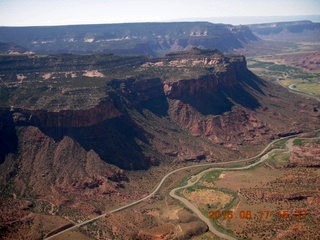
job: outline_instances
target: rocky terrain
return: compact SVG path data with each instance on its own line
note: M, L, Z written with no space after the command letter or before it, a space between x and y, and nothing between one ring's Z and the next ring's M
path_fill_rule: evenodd
M278 174L274 180L270 180L264 185L259 184L255 187L246 188L240 189L242 195L246 201L252 204L261 204L261 206L268 204L269 208L274 210L272 214L272 221L246 222L247 226L240 231L238 236L244 237L249 236L254 239L259 239L263 237L267 238L273 236L274 239L281 239L285 237L286 239L305 238L315 239L319 238L318 228L317 223L320 218L318 207L320 200L320 192L317 190L320 184L319 179L319 140L298 140L300 143L294 146L292 152L288 158L288 162L284 161L285 157L278 158L282 163L275 164L271 162L271 167L276 171L280 170L280 174ZM283 210L288 210L288 218L284 218L281 214ZM305 216L298 211L306 211ZM271 231L266 231L262 229L274 229ZM254 231L258 234L253 234Z
M291 56L285 56L286 58L286 62L291 65L295 67L299 68L305 72L318 73L320 73L320 54L318 51L302 54L298 54Z
M308 142L306 141L300 146L298 145L293 148L293 150L292 154L290 158L290 162L289 167L297 167L295 166L304 167L319 167L320 165L320 145L319 141Z
M229 160L229 157L254 155L261 147L272 139L300 132L319 128L319 104L315 101L294 95L281 87L265 81L256 76L247 69L245 57L234 55L224 55L216 50L202 50L195 48L189 51L174 53L159 58L137 57L121 57L114 55L63 55L1 56L0 74L1 78L0 146L0 185L3 196L8 201L13 198L23 199L32 199L30 210L66 218L77 219L81 216L93 216L121 202L137 199L146 194L148 189L134 189L130 177L130 170L148 170L155 166L164 166L194 162L208 162ZM141 239L150 237L152 227L157 233L157 225L153 224L138 233ZM197 232L205 232L205 227L198 222ZM8 224L21 218L11 220L3 220L3 229ZM9 233L20 228L14 226L9 228ZM183 226L187 232L191 231L187 223ZM21 211L22 218L30 213ZM134 227L130 234L137 234ZM37 230L46 233L46 229Z

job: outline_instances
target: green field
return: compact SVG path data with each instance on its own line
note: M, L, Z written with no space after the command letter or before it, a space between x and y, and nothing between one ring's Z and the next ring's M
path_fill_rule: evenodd
M259 76L265 79L272 81L276 81L280 84L285 87L289 87L291 84L291 90L294 91L307 94L313 97L320 98L320 75L319 71L320 69L316 69L308 71L301 67L293 66L298 64L299 60L301 62L302 56L319 52L317 45L315 46L310 45L306 50L305 44L298 44L291 48L287 48L273 55L258 55L252 56L247 59L249 69Z
M209 209L216 211L229 210L233 213L231 218L221 217L213 220L213 225L220 231L232 235L236 235L237 239L274 239L282 234L289 233L294 237L289 239L299 239L298 236L302 236L306 239L314 239L309 237L316 234L318 228L313 214L310 214L315 206L312 206L309 214L300 219L293 214L294 211L305 209L308 205L308 201L304 199L298 201L287 197L286 194L302 194L306 191L312 191L314 185L310 184L304 185L300 184L305 178L312 179L317 179L319 175L319 171L315 168L298 167L292 168L286 166L290 163L291 153L278 150L269 155L265 162L251 169L240 171L214 171L206 173L200 181L190 189L185 189L186 197L197 206L210 206L200 210L209 216ZM223 202L224 208L214 202L214 198L209 203L210 194L219 196L223 193L232 196L232 198L219 198L220 202ZM288 209L290 213L290 220L284 220L279 217L279 210ZM291 224L303 226L308 232L290 229ZM301 145L304 140L298 138L293 141L294 146ZM278 147L284 147L288 138L275 144ZM315 143L317 141L310 138L309 142ZM199 197L192 197L191 193ZM213 193L210 191L217 191Z

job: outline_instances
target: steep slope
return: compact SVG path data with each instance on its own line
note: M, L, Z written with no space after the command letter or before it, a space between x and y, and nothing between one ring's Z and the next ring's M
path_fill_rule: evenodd
M58 204L61 199L60 191L71 193L74 191L81 191L81 194L87 194L87 189L93 189L101 193L107 193L114 190L117 185L116 180L125 180L126 178L120 169L103 162L95 152L91 150L87 152L77 143L74 140L67 136L56 142L36 128L32 126L18 129L19 143L18 157L15 163L11 162L4 162L4 165L13 167L12 171L16 171L16 176L14 182L18 193L22 195L37 195L49 200ZM14 169L15 166L10 166L10 164L19 164L18 169ZM88 191L88 194L93 194L93 192ZM56 193L54 197L50 195Z
M193 136L204 136L214 143L221 144L230 148L239 150L242 144L257 143L282 135L301 131L309 123L317 125L318 114L312 110L318 105L293 95L278 86L273 85L258 78L247 69L245 58L240 56L223 56L219 52L194 49L186 53L170 54L160 60L156 59L152 62L147 63L142 66L145 71L156 68L164 69L169 72L163 77L162 86L160 80L154 79L147 83L138 79L118 80L118 95L123 95L132 102L138 101L139 105L160 116L167 116L170 120L189 132ZM308 112L311 118L307 120L302 120L295 111ZM285 99L289 97L296 99L289 103ZM178 78L175 74L177 70L181 73ZM189 71L185 72L186 65ZM292 125L287 124L292 121ZM113 87L117 89L114 83Z
M203 50L194 48L189 51L174 53L158 58L134 57L121 57L113 55L97 55L1 56L0 73L1 78L0 145L0 188L4 202L12 202L12 198L18 198L12 203L18 206L16 217L8 219L2 215L2 229L18 229L12 223L23 224L29 211L80 219L84 216L93 216L109 209L145 196L149 189L132 187L144 180L130 179L130 170L146 170L142 174L148 174L156 167L155 173L162 169L172 169L174 165L202 162L224 161L253 155L272 139L303 131L309 131L319 128L319 103L291 93L281 87L260 79L248 70L244 56L224 55L216 50ZM150 178L155 179L160 176L150 174ZM6 213L5 203L1 212ZM40 239L44 236L37 230ZM30 198L31 204L24 201Z
M75 140L87 151L92 149L105 161L126 169L145 169L168 158L172 160L201 159L213 160L231 154L245 154L243 150L247 144L259 144L279 136L315 128L318 122L317 104L289 93L280 87L266 82L258 78L247 69L245 58L241 56L225 56L217 51L193 49L191 51L169 54L161 58L134 58L130 64L121 64L121 60L128 62L126 58L118 58L112 55L101 55L97 58L91 57L90 64L78 64L84 68L74 71L74 66L68 66L68 61L75 61L79 57L70 55L55 57L21 57L25 60L22 66L19 57L3 57L6 63L2 71L2 80L7 85L0 90L4 92L2 104L11 108L3 118L11 119L12 130L16 126L35 126L57 142L67 136ZM37 67L37 72L28 72L28 61L34 68L34 61L41 61L52 64L67 61L63 66L46 78L47 65ZM79 75L89 69L98 69L102 75L98 77L84 77ZM15 150L6 148L2 152L2 157ZM118 64L119 68L110 73L109 68L114 64ZM227 147L228 154L223 150L216 151L219 145ZM16 83L19 74L25 77L20 83ZM78 75L74 78L65 75L66 72ZM10 71L10 64L16 67ZM114 78L119 76L128 76L125 78ZM295 99L288 103L287 98ZM38 88L34 88L35 83L39 84ZM125 73L123 69L131 69ZM296 115L302 111L304 115ZM102 65L105 61L109 65Z
M214 24L207 22L178 22L176 23L141 23L119 24L83 25L67 26L45 27L0 27L0 41L9 42L13 42L29 49L37 53L104 53L109 52L117 54L143 54L151 56L163 55L171 51L184 50L192 47L213 48L217 48L223 51L230 51L236 48L240 48L245 42L258 40L246 26L236 26L220 24Z

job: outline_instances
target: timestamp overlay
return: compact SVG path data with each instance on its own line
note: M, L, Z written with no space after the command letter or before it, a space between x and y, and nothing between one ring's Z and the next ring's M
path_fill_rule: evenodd
M232 210L209 210L208 214L209 219L215 220L222 219L233 219L235 218L240 219L267 220L272 218L276 218L279 220L291 220L295 219L296 220L304 219L308 216L308 211L305 209L299 209L287 210L289 209L279 210L275 211L267 210L254 211L246 209L247 210L241 210L236 212Z

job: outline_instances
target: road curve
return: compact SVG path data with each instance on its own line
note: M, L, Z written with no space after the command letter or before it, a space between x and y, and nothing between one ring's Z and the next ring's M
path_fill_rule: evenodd
M296 84L290 84L288 87L292 92L302 95L306 97L310 97L318 101L320 101L320 98L315 95L312 93L303 91L296 88Z
M190 202L186 199L178 195L176 195L176 191L177 191L191 186L195 184L189 180L187 184L185 186L176 188L170 191L170 196L180 201L181 202L193 212L204 222L206 223L210 231L217 236L224 239L231 240L236 240L236 239L230 236L220 232L216 229L214 227L208 218L202 214L200 210L197 208ZM201 178L199 177L196 182Z
M269 152L262 156L261 156L260 160L256 162L246 166L233 168L229 168L225 167L221 168L210 168L201 172L194 176L193 177L192 181L190 178L185 186L175 188L170 191L170 196L180 201L181 202L192 211L203 221L208 225L210 231L214 234L221 238L228 240L236 240L236 238L230 236L221 232L220 232L216 229L214 227L209 219L201 213L202 212L190 202L186 199L176 194L176 191L195 185L202 177L205 173L216 170L245 170L255 166L261 163L267 159L268 159L269 154L278 149L273 149L273 150Z
M126 209L139 203L151 197L157 193L167 178L176 172L192 168L222 165L232 163L239 163L249 161L259 157L261 157L259 161L249 165L243 167L233 168L210 168L201 172L197 176L201 173L201 176L207 172L214 170L226 170L230 169L235 170L242 170L250 168L264 161L262 157L267 151L272 144L281 140L294 137L298 135L297 133L296 135L292 135L287 137L280 138L271 142L258 154L256 156L245 159L242 159L234 161L230 161L218 163L208 163L192 165L184 167L179 168L170 172L163 177L155 189L148 195L136 201L126 205L110 211L107 213L114 213ZM59 232L55 233L50 236L50 232L44 239L45 240L53 239L53 238L64 233L82 226L97 220L106 216L107 212L98 216L75 225ZM171 190L173 197L181 201L177 197L181 198L174 194L173 190L178 190L178 188ZM199 177L195 183L200 179ZM208 224L209 227L212 224ZM197 214L199 217L201 216ZM182 187L183 188L186 186ZM203 221L202 217L201 218Z

